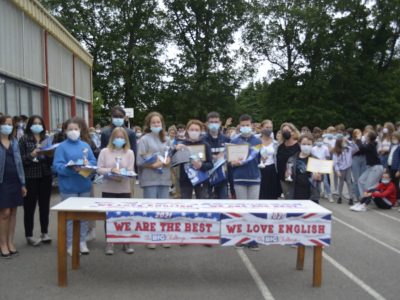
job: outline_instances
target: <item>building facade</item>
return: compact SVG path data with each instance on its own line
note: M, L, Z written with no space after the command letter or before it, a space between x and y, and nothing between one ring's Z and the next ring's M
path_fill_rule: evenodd
M92 109L92 57L72 35L36 0L0 0L0 112L13 116L23 114L29 116L35 114L42 115L47 128L52 129L72 116L79 116L84 118L91 126L93 122Z

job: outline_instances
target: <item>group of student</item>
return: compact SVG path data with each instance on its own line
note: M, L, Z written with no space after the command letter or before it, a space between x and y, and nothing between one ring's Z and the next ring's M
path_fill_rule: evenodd
M380 208L388 209L397 205L400 171L400 134L392 123L387 123L381 128L366 127L363 131L356 129L346 129L341 125L324 130L315 127L312 132L304 126L300 133L292 123L283 123L275 136L273 124L269 119L257 125L248 114L240 116L237 127L230 127L231 120L224 125L218 112L209 112L205 124L199 120L191 120L185 125L171 126L167 131L163 116L156 111L146 115L144 127L131 130L126 127L125 112L122 107L114 107L111 112L111 125L99 131L90 130L82 118L74 117L66 121L54 136L48 137L42 117L35 115L27 119L23 134L17 136L18 129L10 116L0 115L0 256L7 259L19 254L14 243L17 207L23 205L26 242L33 246L52 241L48 233L50 200L53 176L57 176L59 193L62 200L72 197L93 197L94 176L82 176L78 166L69 166L69 162L82 160L84 165L96 166L98 176L102 176L100 187L103 198L132 198L135 182L128 177L116 176L124 170L132 172L136 169L144 198L158 199L169 198L171 187L175 188L175 198L190 199L193 194L199 199L215 198L220 199L308 199L318 203L322 195L334 203L331 187L336 187L338 194L337 203L342 203L344 182L348 187L350 210L365 211L368 204L373 201ZM222 164L220 180L214 181L210 178L194 184L189 170L206 173L213 169L216 162L226 157L226 146L231 145L249 145L249 156ZM325 160L333 159L334 175L307 172L309 157ZM202 146L205 154L200 157L190 156L189 160L172 165L173 157L193 146ZM94 230L92 224L82 220L80 236L80 253L89 254L87 245L88 233ZM39 240L33 236L34 213L38 204L39 209L41 232ZM72 222L68 221L67 230L67 253L72 254ZM47 143L58 144L53 155L44 155L40 147ZM122 249L129 254L135 252L131 244L125 244ZM114 252L114 245L109 243L104 252L111 256ZM258 245L254 242L247 245L251 250L259 250ZM148 244L148 249L155 249L156 245Z

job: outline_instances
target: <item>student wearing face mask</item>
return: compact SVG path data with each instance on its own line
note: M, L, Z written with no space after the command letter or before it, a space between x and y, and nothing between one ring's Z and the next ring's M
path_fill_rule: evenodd
M353 155L359 150L357 146L352 142L346 139L342 138L343 139L337 139L335 147L333 150L333 161L334 169L339 179L339 187L338 189L339 197L336 203L341 204L342 202L342 194L343 190L344 182L346 182L349 194L349 200L348 204L353 205L352 175L351 173L352 159Z
M25 236L28 244L32 246L37 246L41 243L50 243L51 239L48 233L52 179L52 172L51 168L52 162L51 158L40 153L38 146L44 144L46 139L45 132L46 128L42 117L35 115L29 118L27 124L24 136L19 141L20 151L24 167L26 181L26 185L28 193L24 199L24 218ZM34 217L37 203L39 207L39 211L41 231L40 240L33 237L34 222Z
M323 141L322 136L318 135L316 136L320 136L315 143L312 149L311 155L316 158L322 160L327 160L331 159L331 155L328 147ZM322 177L324 189L324 197L329 200L329 202L333 203L334 202L331 191L330 186L329 179L329 175L327 174L321 174ZM318 188L321 192L321 187L322 183L318 181ZM314 133L312 137L315 137Z
M366 159L365 154L363 151L359 150L353 155L352 164L352 174L354 182L353 183L353 192L356 200L360 200L362 195L360 195L358 187L358 181L361 175L366 169ZM352 141L361 140L362 136L362 133L360 129L354 129L352 133Z
M260 162L259 166L261 174L261 179L259 199L277 199L282 193L276 167L276 155L278 146L278 142L273 139L272 131L269 129L263 129L261 132L261 136L262 146L260 150Z
M128 135L124 129L120 127L116 127L113 131L110 138L109 145L105 148L101 150L98 161L98 173L102 175L113 173L117 174L121 172L121 169L125 169L129 171L134 171L134 161L135 159L134 154L130 147ZM131 198L130 178L112 177L105 177L101 186L102 196L104 198ZM108 242L105 251L105 255L114 255L114 245ZM131 254L135 251L130 244L123 244L123 249L127 254Z
M358 186L360 195L362 195L368 190L377 185L383 173L384 169L379 158L377 151L377 145L376 140L377 136L374 131L368 131L365 139L365 143L362 143L360 139L355 141L359 149L365 154L367 167L360 177L358 181Z
M17 207L23 205L23 197L25 197L27 192L25 185L25 176L21 157L17 139L12 136L13 131L12 118L6 115L2 115L0 118L0 257L9 259L19 254L14 244L14 240L16 221Z
M187 146L195 146L204 145L205 151L205 157L198 157L198 159L192 160L189 162L195 170L200 170L206 172L213 168L211 149L210 145L201 139L201 132L203 127L203 123L198 120L190 120L186 126L186 140L176 146L175 151L179 151ZM193 191L194 190L197 199L209 199L208 184L208 180L195 186L193 186L185 170L185 164L180 164L180 180L181 199L191 199Z
M396 189L394 183L391 181L390 174L385 172L382 176L381 181L378 185L364 192L363 197L360 202L350 208L350 210L358 212L365 212L367 209L367 207L372 200L378 208L383 209L390 209L397 204L397 198Z
M296 154L289 158L288 163L289 161L292 170L286 170L286 175L288 176L290 172L293 181L290 186L289 193L289 199L311 200L319 204L319 199L320 197L318 188L318 184L322 179L321 174L312 173L307 171L308 160L311 155L313 142L313 136L310 134L306 134L301 136L299 140L300 146L300 152Z
M282 191L284 195L285 199L289 199L289 190L292 182L286 181L285 171L286 173L288 159L294 155L300 152L300 147L298 143L299 133L296 127L291 123L283 123L280 129L282 136L283 141L279 146L277 152L277 167L278 175L281 185Z
M387 166L388 155L389 155L391 144L392 135L395 129L394 124L390 122L386 122L383 127L381 136L378 137L377 140L378 143L377 148L380 160L384 168L388 167Z
M211 146L211 150L212 156L214 162L218 159L224 157L225 149L225 144L230 142L230 139L221 132L221 124L222 124L219 113L215 112L210 112L207 116L207 125L208 131L203 140ZM228 199L228 181L227 179L213 186L210 185L209 194L210 192L210 198L221 199Z
M131 147L131 149L134 153L135 157L137 157L137 140L135 132L131 130L125 126L125 120L126 114L123 108L119 106L113 107L111 113L112 121L111 126L104 129L101 135L101 149L106 148L109 143L109 139L113 130L117 127L122 127L126 132L129 138L129 142ZM132 196L134 195L134 191L135 181L131 181L131 188ZM136 163L135 161L135 170L137 173Z
M140 179L140 185L143 189L143 198L160 199L164 199L169 198L169 187L171 186L170 153L166 137L165 124L162 115L156 112L153 112L146 115L144 129L145 135L139 140L137 162ZM156 162L150 164L146 163L145 159L146 155L153 155L158 153L159 157ZM160 168L163 172L157 172Z
M393 182L396 188L396 191L397 197L400 197L399 183L400 175L400 148L399 144L400 140L400 131L397 131L392 134L391 146L388 158L387 168Z
M87 160L83 163L93 166L97 165L96 160L92 151L90 145L80 139L80 135L81 129L79 125L80 121L74 117L66 121L66 135L67 139L56 148L53 164L53 169L58 176L58 182L60 194L62 201L70 197L90 197L92 184L91 179L87 177L84 177L78 173L77 169L66 166L69 161L73 161L75 162L81 159L84 159L85 153L87 153ZM80 234L80 252L83 254L90 254L86 244L86 238L88 230L88 221L81 221ZM67 251L69 255L72 255L72 222L70 219L67 223Z
M250 200L259 199L260 191L261 175L259 167L258 169L259 161L259 155L254 155L253 160L248 160L248 158L243 158L242 160L234 161L230 163L233 169L233 178L236 197L238 199L248 199ZM231 141L232 144L240 144L238 145L247 144L251 148L260 147L261 143L261 140L255 137L252 132L252 120L251 116L245 114L239 117L239 127L240 135ZM250 250L257 251L259 250L258 244L255 242L250 242L248 246ZM244 246L238 243L237 247L242 247ZM249 156L251 151L255 151L254 149L250 149Z
M112 109L111 113L112 121L111 126L104 129L101 135L101 149L105 148L109 144L109 140L112 132L116 127L121 127L127 132L131 149L134 153L136 156L136 146L137 148L136 137L135 132L131 130L124 125L125 123L125 118L126 114L123 108L119 106L117 106Z

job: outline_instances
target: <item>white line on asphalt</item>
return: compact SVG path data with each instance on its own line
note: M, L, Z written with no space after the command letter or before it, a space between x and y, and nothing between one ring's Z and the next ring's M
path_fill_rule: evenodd
M373 211L373 212L386 217L395 221L400 222L400 219L389 215L382 212L376 210L370 210Z
M332 219L337 221L359 233L379 244L397 253L398 254L400 254L400 250L378 239L370 235L350 224L336 217L331 217L334 218Z
M324 251L323 256L327 261L328 261L335 267L349 278L375 299L380 300L384 300L386 299L375 290L355 275L342 265L327 254Z
M248 257L242 249L237 249L237 252L245 265L256 284L265 300L273 300L275 299L257 271L251 262Z

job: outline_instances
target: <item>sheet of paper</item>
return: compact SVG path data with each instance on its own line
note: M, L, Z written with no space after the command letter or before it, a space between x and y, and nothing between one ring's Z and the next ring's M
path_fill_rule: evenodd
M240 160L244 160L248 157L249 151L249 146L248 144L244 144L242 145L227 145L226 150L227 148L227 158L228 162L230 162Z
M333 161L331 160L321 160L313 158L309 158L308 160L307 169L308 172L324 174L331 174L333 171Z

